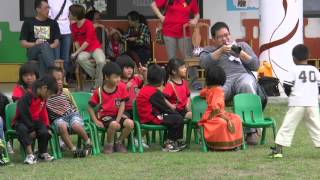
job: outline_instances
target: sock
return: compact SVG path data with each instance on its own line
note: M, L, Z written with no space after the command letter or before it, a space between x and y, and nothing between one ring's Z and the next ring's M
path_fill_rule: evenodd
M76 151L76 147L74 145L71 150L74 151Z
M91 141L89 137L85 143L86 144L91 144Z

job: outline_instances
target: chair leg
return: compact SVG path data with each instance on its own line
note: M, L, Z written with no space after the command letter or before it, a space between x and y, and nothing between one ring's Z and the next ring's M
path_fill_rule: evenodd
M208 148L206 143L204 139L204 131L202 126L200 126L200 130L202 145L201 143L202 148L202 152L208 152Z
M91 124L90 122L90 125L92 129L93 137L95 139L90 140L93 141L94 144L98 155L99 154L101 153L101 152L99 140L97 128L96 128L95 124Z
M139 149L137 150L141 153L143 153L144 150L142 144L141 129L139 123L135 122L135 128L137 136ZM147 133L148 135L148 132Z
M131 152L135 153L136 151L134 140L134 132L132 131L129 136L128 139L128 145L130 148Z
M199 143L198 133L196 128L194 128L194 139L196 144L200 144Z
M189 124L187 127L187 128L186 143L188 148L190 148L191 137L192 131L192 125L190 121Z
M166 133L167 132L162 131L164 130L159 130L160 144L160 146L163 146L164 142L164 137Z
M55 160L56 158L56 160L59 159L58 155L56 149L57 151L55 139L53 138L52 137L49 141L51 149L52 154Z
M242 140L243 141L241 147L242 150L246 150L247 148L246 142L245 139L245 132L244 134L245 130L243 127Z
M150 132L151 131L145 130L146 134L146 138L148 146L149 145L151 145Z
M155 143L156 141L156 131L153 130L152 133L152 143Z
M264 145L266 140L265 139L266 137L266 133L267 129L265 128L262 129L262 134L260 144L263 145Z
M277 132L276 131L276 126L275 121L272 127L273 133L274 142L275 141Z

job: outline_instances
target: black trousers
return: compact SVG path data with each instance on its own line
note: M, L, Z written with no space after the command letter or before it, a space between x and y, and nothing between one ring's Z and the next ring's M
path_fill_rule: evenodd
M50 135L48 132L48 130L44 123L40 121L34 121L34 125L33 130L27 127L24 123L18 122L16 123L14 127L16 130L17 136L19 141L25 150L27 146L32 145L33 141L33 139L30 135L30 133L34 130L36 133L36 138L38 141L38 149L40 154L45 153L49 152L48 151L47 146L48 148L48 141L49 141L51 136Z
M166 114L163 116L163 120L161 124L162 125L166 126L168 129L168 131L167 138L173 141L175 141L179 139L183 139L183 135L184 121L183 117L179 114L178 113L176 114Z

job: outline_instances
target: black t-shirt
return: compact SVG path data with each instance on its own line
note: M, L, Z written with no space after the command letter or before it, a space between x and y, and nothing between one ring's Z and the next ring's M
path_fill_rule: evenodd
M25 40L29 42L34 42L38 39L42 39L45 40L50 43L50 44L54 42L55 39L59 39L60 37L60 30L57 22L48 18L48 19L44 21L39 21L34 17L24 21L24 22L22 26L20 36L20 40Z

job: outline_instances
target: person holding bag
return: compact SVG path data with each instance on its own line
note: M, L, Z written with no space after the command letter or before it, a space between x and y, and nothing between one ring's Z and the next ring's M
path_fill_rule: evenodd
M183 36L183 25L188 23L192 26L196 26L200 17L199 13L199 9L197 0L155 0L151 3L151 7L155 14L160 20L162 24L162 31L164 42L167 51L168 59L176 58L176 51L177 47L178 47L183 57L184 58L192 56L192 48L191 44L190 31L188 27L186 30L186 37ZM200 83L197 80L197 74L196 70L193 66L192 68L190 68L188 73L191 78L191 83L192 87L196 90L200 90L202 88ZM194 15L193 19L190 20L190 14ZM165 12L161 13L160 9L164 9ZM158 32L159 37L162 36Z

